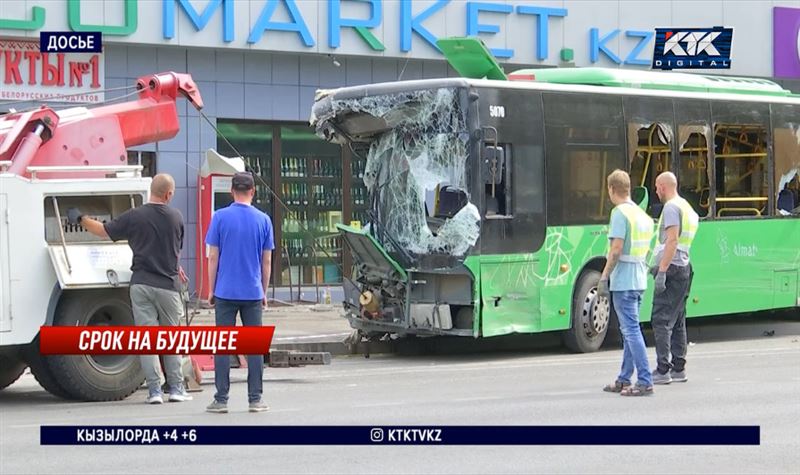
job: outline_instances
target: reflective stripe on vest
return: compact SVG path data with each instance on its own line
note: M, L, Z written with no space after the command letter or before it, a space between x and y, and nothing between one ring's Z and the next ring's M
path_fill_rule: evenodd
M678 206L681 212L681 227L679 236L677 249L688 253L699 226L699 217L690 204L686 200L679 196L674 197L664 205L671 204ZM659 231L662 229L663 215L663 209L658 224ZM665 244L661 243L656 247L656 254L664 248Z
M645 262L648 254L654 233L653 222L652 218L639 207L631 202L621 204L616 207L625 217L630 225L631 235L631 243L629 253L621 255L619 260L623 262Z

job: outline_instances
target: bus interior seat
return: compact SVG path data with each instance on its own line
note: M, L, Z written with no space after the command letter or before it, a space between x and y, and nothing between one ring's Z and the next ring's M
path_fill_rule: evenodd
M452 217L465 206L467 205L468 201L466 193L462 190L447 185L442 187L439 191L438 207L435 211L435 217L448 219Z
M797 207L797 200L793 192L789 189L785 189L780 191L777 202L777 208L786 212L790 212Z

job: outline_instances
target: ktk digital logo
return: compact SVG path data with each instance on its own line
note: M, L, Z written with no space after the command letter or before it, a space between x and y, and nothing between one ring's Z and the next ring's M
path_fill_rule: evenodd
M784 78L800 78L800 9L796 8L776 7L773 10L773 72L775 77Z
M715 28L657 28L652 68L665 70L680 69L730 69L733 28L713 27Z

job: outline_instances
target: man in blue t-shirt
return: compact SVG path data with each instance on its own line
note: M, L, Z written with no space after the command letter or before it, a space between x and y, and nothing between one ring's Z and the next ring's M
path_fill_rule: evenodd
M272 222L268 216L251 205L255 190L254 180L251 173L236 173L232 178L232 192L234 203L214 213L205 241L208 246L209 303L215 307L215 318L217 326L234 326L239 312L243 326L262 326L262 311L267 305L266 293L270 279L272 252L274 245ZM207 412L226 413L230 381L230 355L215 355L214 360L216 393L213 401L207 408ZM254 412L266 411L269 407L262 400L263 355L247 355L249 411Z

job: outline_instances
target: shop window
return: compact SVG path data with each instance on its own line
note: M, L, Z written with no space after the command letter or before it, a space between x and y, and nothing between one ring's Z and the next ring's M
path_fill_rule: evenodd
M262 122L219 119L217 125L218 130L223 135L217 137L217 151L224 156L231 157L242 156L247 170L251 171L255 176L256 190L253 205L271 216L274 212L273 206L273 197L270 191L272 180L272 168L273 126Z
M335 225L343 222L343 176L341 147L318 138L310 127L303 125L280 125L280 194L287 208L283 210L282 233L283 260L281 281L284 285L290 284L340 283L342 278L341 271L343 253L342 240Z
M140 165L143 167L142 172L142 177L153 177L157 173L156 168L156 153L151 151L137 151L129 150L127 153L127 161L128 165Z

